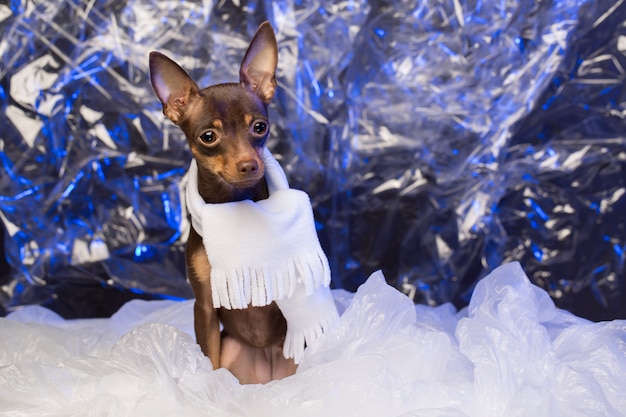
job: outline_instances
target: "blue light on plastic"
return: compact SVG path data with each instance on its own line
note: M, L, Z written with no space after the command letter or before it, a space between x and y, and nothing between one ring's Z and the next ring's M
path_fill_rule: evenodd
M186 299L185 298L164 294L155 294L149 293L138 288L132 287L127 289L129 290L129 291L136 294L143 295L149 295L154 298L159 299L163 299L175 301L179 302L186 301Z
M601 273L607 269L606 265L603 264L593 269L592 273L595 275Z
M614 244L613 247L616 254L621 258L623 254L623 247L618 244Z
M538 216L544 221L548 221L549 217L545 212L534 199L529 199L529 202L531 207Z

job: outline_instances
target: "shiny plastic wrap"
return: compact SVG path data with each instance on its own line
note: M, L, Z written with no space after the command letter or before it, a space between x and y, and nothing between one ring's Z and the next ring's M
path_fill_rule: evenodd
M593 323L556 308L546 292L531 284L519 264L512 263L500 267L478 284L467 309L457 313L450 303L438 307L414 306L410 299L387 285L380 273L374 274L355 294L339 290L333 292L342 315L338 322L308 349L295 375L265 384L242 385L225 369L213 371L209 360L203 356L192 335L193 301L132 301L109 319L67 320L39 306L29 306L0 321L0 381L0 414L14 417L61 416L325 416L410 417L591 416L624 417L626 408L626 344L626 321Z
M624 182L624 34L625 7L622 1L377 1L206 1L186 2L158 0L58 1L14 1L0 5L0 216L6 231L5 249L11 273L1 278L0 302L7 309L54 299L64 285L95 283L163 297L191 297L184 270L183 248L189 227L181 197L190 156L181 132L164 118L147 78L147 52L158 49L178 61L202 85L237 80L239 63L252 34L261 20L268 19L276 29L279 46L278 92L271 109L272 135L269 145L284 166L293 186L306 190L312 197L321 241L330 258L335 286L354 290L373 271L382 267L388 280L420 303L435 304L467 300L476 281L503 261L519 260L534 282L544 287L559 304L574 309L579 294L593 294L592 302L610 312L620 308L626 290L623 250L626 244Z

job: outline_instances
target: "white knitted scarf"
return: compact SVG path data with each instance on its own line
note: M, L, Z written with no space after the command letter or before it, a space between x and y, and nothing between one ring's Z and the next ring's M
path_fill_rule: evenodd
M240 309L250 306L265 306L275 301L286 319L288 328L283 350L285 357L300 362L305 345L311 345L331 323L339 317L328 286L330 282L330 270L328 262L319 242L315 228L312 209L308 195L302 191L290 189L284 171L266 148L263 155L269 198L255 202L248 200L217 204L206 204L198 192L197 165L195 160L191 161L186 197L193 227L202 238L211 267L211 282L213 301L215 308Z

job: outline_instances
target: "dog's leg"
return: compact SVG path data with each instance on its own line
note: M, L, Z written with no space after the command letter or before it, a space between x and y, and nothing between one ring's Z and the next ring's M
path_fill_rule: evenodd
M222 367L227 369L238 379L241 384L245 384L266 383L271 381L271 369L269 365L266 361L261 360L262 358L260 354L262 350L243 343L234 337L224 334L222 335L221 354L220 360Z
M271 364L271 371L272 379L282 379L295 374L297 367L293 359L285 359L283 352L283 347L275 345L265 349L265 357Z
M254 347L244 343L229 335L223 334L222 338L220 364L227 369L243 384L266 383L272 380L281 379L294 374L297 367L292 359L286 359L283 354L281 346L276 345L264 348Z
M194 311L194 328L197 342L200 346L202 351L211 361L214 369L218 369L220 366L220 326L218 316L213 304L210 280L210 266L200 237L192 227L186 248L187 266L188 277L195 296Z

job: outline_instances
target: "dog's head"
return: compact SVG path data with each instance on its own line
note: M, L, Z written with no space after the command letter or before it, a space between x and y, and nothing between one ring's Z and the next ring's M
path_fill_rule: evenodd
M264 165L261 157L269 134L268 105L274 95L276 87L275 73L277 64L277 45L273 29L267 21L259 27L247 50L240 68L240 82L216 85L201 89L179 65L161 53L150 52L150 74L152 85L163 106L163 114L180 127L186 136L192 153L197 162L200 177L206 177L223 187L241 190L256 186L264 176Z

